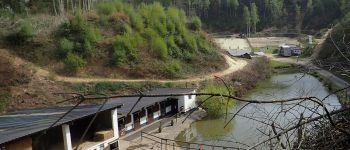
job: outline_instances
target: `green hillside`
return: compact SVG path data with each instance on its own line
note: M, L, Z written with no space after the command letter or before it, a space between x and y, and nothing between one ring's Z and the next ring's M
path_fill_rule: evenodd
M3 28L0 35L3 37L2 45L22 57L28 60L50 69L57 73L67 75L90 76L117 77L140 78L146 77L151 78L155 77L160 78L179 78L218 70L224 67L224 60L217 52L215 47L207 35L201 28L201 20L197 17L186 17L185 12L175 7L163 7L160 3L142 4L136 6L116 0L117 1L102 1L91 6L87 9L70 8L68 3L62 7L58 7L55 11L56 15L47 15L46 9L35 10L33 6L36 2L26 3L32 12L28 16L20 12L15 13L2 9L3 13L1 18L6 18L16 24L16 28L12 29ZM44 5L42 8L50 7L51 2ZM40 27L40 23L45 23L45 26ZM50 23L53 19L56 23Z

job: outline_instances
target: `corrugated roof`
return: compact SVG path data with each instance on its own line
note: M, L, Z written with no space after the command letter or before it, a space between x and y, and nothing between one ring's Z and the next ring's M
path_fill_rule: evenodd
M250 54L251 52L251 50L245 49L232 49L228 50L228 51L231 56L241 56L245 54Z
M120 118L126 116L128 112L129 113L131 109L137 101L138 99L138 97L131 97L127 98L119 98L111 99L108 103L108 104L119 103L123 104L122 108L118 109L118 118ZM143 94L147 95L166 94L187 94L191 93L195 90L197 90L194 88L159 88L148 92L144 92ZM163 101L170 97L171 96L167 96L163 97L143 97L140 101L134 108L131 112L132 113L141 110L141 108L142 108L154 105L155 103Z
M42 131L48 128L66 112L73 107L56 107L52 108L34 109L23 110L1 116L0 117L0 144L8 142L37 132ZM67 123L71 121L86 117L92 115L96 113L100 106L98 105L90 105L88 106L80 106L75 109L62 119L54 126L56 126ZM121 106L121 104L114 103L116 104L108 104L103 107L101 111L109 110Z
M51 126L54 122L72 107L52 107L54 108L31 109L23 110L7 114L0 117L0 144L8 142L19 138L39 132L44 130ZM131 109L138 99L137 97L131 97L127 98L116 98L111 100L103 107L102 111L103 111L118 107L122 105L122 107L118 109L118 117L122 117L126 115ZM55 126L59 125L95 114L100 106L98 105L91 105L87 106L79 106L58 122ZM143 94L184 94L191 93L196 89L190 88L160 88L152 91L146 92ZM144 107L150 106L157 102L160 102L170 97L144 97L135 107L132 112L135 112L139 110Z

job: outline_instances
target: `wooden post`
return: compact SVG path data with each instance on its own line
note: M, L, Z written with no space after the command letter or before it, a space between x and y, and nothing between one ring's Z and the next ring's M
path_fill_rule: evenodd
M345 99L347 102L348 98L348 90L345 90Z
M175 143L173 143L173 150L175 150Z
M167 145L168 147L167 143L167 139L165 139L165 150L167 150Z

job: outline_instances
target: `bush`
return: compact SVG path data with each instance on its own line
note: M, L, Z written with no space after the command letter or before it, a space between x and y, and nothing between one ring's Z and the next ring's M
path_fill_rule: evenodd
M313 45L310 45L305 48L304 49L302 52L301 57L310 57L312 55L314 47Z
M66 58L69 52L70 54L74 48L74 43L65 38L63 38L60 42L60 44L58 54L60 58Z
M6 109L10 99L12 98L10 97L12 97L10 93L4 92L6 93L0 93L0 113L4 112Z
M116 36L115 42L113 44L113 53L110 62L110 64L114 66L118 66L126 62L126 61L130 61L131 62L136 60L137 58L137 47L140 42L140 38L138 34L124 33L126 34L119 36L121 35Z
M192 21L192 29L197 31L201 30L202 26L202 23L199 17L194 17Z
M182 70L182 67L180 62L176 60L173 60L165 64L164 69L164 73L167 77L172 78L180 77L180 74Z
M78 54L84 57L85 58L89 57L94 54L95 45L98 40L100 37L99 31L97 29L90 25L88 23L82 15L81 15L78 11L74 17L70 19L69 23L64 23L59 31L61 36L65 38L70 39L70 41L74 43L74 47L73 52Z
M185 47L183 47L191 52L194 52L198 50L197 44L195 36L192 35L188 33L186 33L183 38L184 40Z
M174 58L181 58L182 54L182 53L178 46L176 45L175 40L173 36L170 36L168 39L167 46L168 44L169 55Z
M228 103L228 107L230 108L234 107L235 103L233 100L229 100L225 98L223 99L220 97L214 97L204 103L203 106L206 109L209 116L210 117L216 118L219 117L225 112L226 108L226 104ZM207 93L219 93L223 95L229 95L227 90L225 86L214 85L210 85L206 87L200 92ZM200 102L204 102L204 100L208 97L200 97L199 100Z
M106 15L106 16L110 15L114 12L116 11L115 7L112 5L108 3L99 3L97 6L97 11L99 15Z
M20 29L17 33L10 34L7 38L7 41L12 44L15 45L21 45L26 42L30 40L33 36L34 35L32 26L30 22L25 21L24 23L23 21Z
M155 54L155 55L164 60L166 59L168 55L168 51L166 43L165 43L164 39L163 39L159 37L155 37L152 42L152 45L153 51Z
M200 37L197 37L197 42L198 48L201 52L208 53L212 50L209 49L211 49L210 45L207 43L209 42L204 39Z
M272 52L272 54L278 54L279 53L279 49L274 49Z
M86 61L79 56L72 53L69 53L67 56L67 57L64 61L65 66L66 70L70 72L71 74L75 74L86 65Z

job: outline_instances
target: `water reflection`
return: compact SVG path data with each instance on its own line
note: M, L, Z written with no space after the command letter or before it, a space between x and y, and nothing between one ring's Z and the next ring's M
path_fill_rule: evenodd
M274 104L250 104L240 113L228 127L224 129L225 119L207 119L193 123L190 129L183 131L177 138L177 140L203 143L226 146L239 147L247 145L253 145L258 142L268 138L267 134L271 134L271 121L276 122L277 130L279 131L294 125L295 121L299 118L301 113L303 113L304 117L314 117L325 113L323 109L313 102L309 101L297 103L290 103L282 105ZM277 75L273 77L268 81L262 84L247 97L247 99L265 100L282 99L286 99L298 97L305 97L314 96L322 99L329 94L328 90L315 78L309 75L297 73L298 74L293 74ZM325 105L330 111L341 108L337 97L333 95L324 100ZM240 103L237 107L231 110L232 114L245 104ZM258 149L267 149L269 145L264 145ZM286 138L293 140L294 137L282 137L282 140L286 140Z

